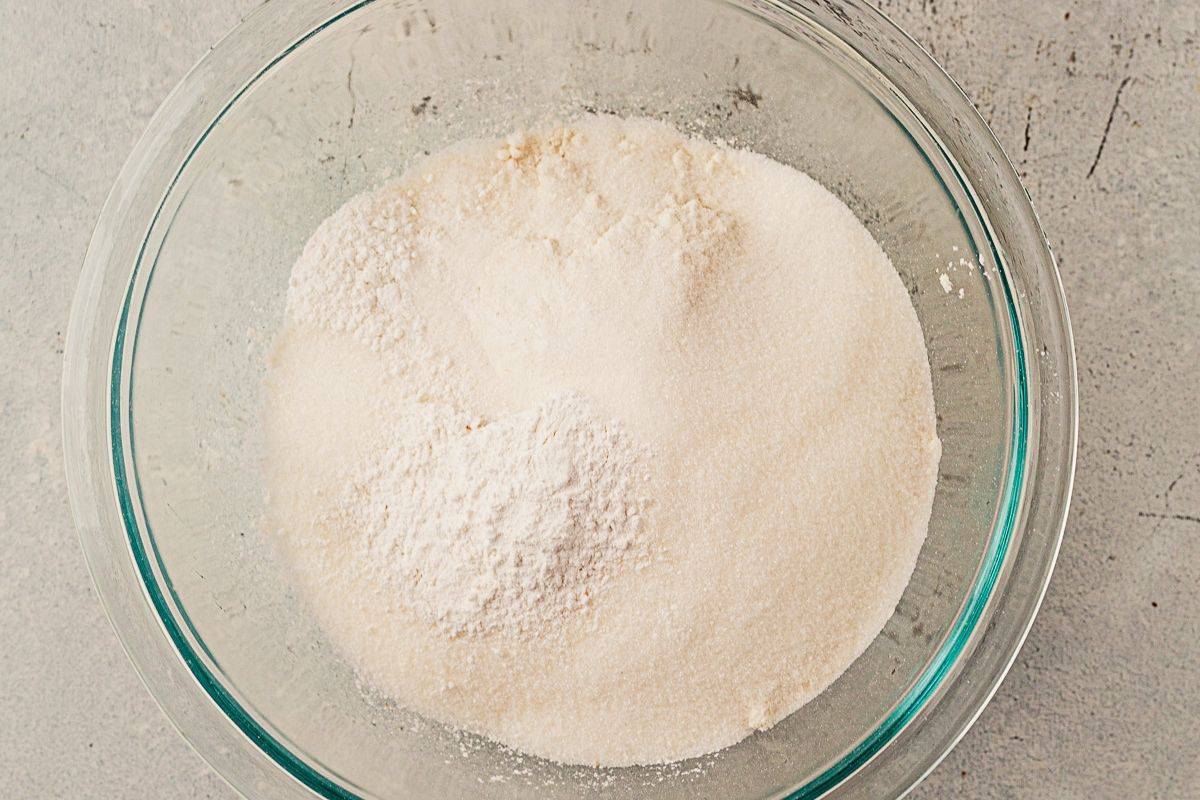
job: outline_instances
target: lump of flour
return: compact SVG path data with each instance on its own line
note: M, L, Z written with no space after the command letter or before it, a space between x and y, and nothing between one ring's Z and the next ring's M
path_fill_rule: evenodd
M398 601L451 637L500 630L513 634L545 627L582 609L613 574L646 554L638 534L648 502L645 475L647 454L617 426L596 417L577 394L554 395L540 406L485 423L443 406L427 405L404 417L383 448L331 505L327 524L361 532L355 557L376 573Z
M940 453L924 339L903 284L878 244L845 206L810 177L765 157L690 138L659 121L587 117L489 141L464 142L413 164L398 181L350 200L320 225L293 266L285 321L271 362L265 411L269 525L313 613L337 649L371 685L421 714L557 762L612 766L668 762L716 751L780 721L829 685L877 637L909 580L928 525Z

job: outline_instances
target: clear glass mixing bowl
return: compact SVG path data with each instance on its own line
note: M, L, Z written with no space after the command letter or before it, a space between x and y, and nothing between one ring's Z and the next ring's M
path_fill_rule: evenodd
M1055 266L1023 189L995 140L952 81L902 32L860 0L491 0L395 0L371 2L306 0L262 6L210 53L165 101L111 191L91 243L70 323L64 383L65 443L72 505L96 585L123 643L152 693L196 749L241 792L252 798L579 797L891 797L901 795L935 765L977 716L1013 659L1042 597L1060 540L1072 476L1076 426L1075 374L1068 321ZM283 308L289 268L314 227L348 197L402 171L417 155L465 137L499 134L544 118L589 112L652 115L805 169L843 199L880 240L908 286L926 337L944 453L929 534L909 589L880 638L830 689L784 722L713 757L668 768L595 770L528 760L413 717L360 687L292 594L259 530L263 501L259 409L265 354Z

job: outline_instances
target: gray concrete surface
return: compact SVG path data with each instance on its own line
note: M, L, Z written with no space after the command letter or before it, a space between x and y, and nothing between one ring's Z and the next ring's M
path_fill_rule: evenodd
M881 0L885 10L936 54L980 107L1024 176L1061 263L1075 326L1080 367L1082 420L1076 499L1056 576L1041 615L1014 669L977 725L913 796L920 798L1200 798L1200 401L1200 44L1200 3L1192 2L981 0ZM0 498L0 798L231 798L235 796L178 737L139 683L98 608L66 507L58 423L60 363L69 301L95 216L118 170L158 103L205 49L257 3L253 0L87 0L0 1Z

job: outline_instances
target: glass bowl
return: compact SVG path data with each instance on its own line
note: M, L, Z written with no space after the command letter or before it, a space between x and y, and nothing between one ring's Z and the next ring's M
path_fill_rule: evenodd
M892 797L901 795L938 762L977 716L1014 658L1043 595L1061 537L1073 471L1077 409L1072 343L1059 278L1030 203L998 144L957 87L914 42L864 2L757 0L344 1L304 0L261 7L206 56L165 101L131 156L103 209L88 251L70 322L64 381L65 450L73 511L98 591L126 649L153 695L194 747L237 789L250 798L575 797ZM271 337L281 318L290 267L314 227L346 199L397 174L418 155L464 137L496 135L546 119L586 113L647 115L763 153L808 172L850 205L883 246L909 289L927 341L943 453L929 534L910 585L883 633L833 686L782 723L714 756L670 766L603 770L544 763L414 717L360 686L296 598L262 534L260 390Z

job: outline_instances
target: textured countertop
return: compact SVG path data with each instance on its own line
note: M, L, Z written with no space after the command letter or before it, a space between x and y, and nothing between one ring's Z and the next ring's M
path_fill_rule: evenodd
M934 53L978 105L1025 179L1060 262L1071 309L1080 367L1081 440L1075 498L1058 568L1030 637L999 693L961 744L912 796L925 800L941 797L1071 799L1200 797L1200 339L1200 5L1197 1L882 0L882 7ZM63 332L83 253L104 196L156 106L199 56L257 3L252 0L0 1L0 518L0 798L234 798L234 794L184 743L144 691L104 618L86 572L66 504L58 417Z

